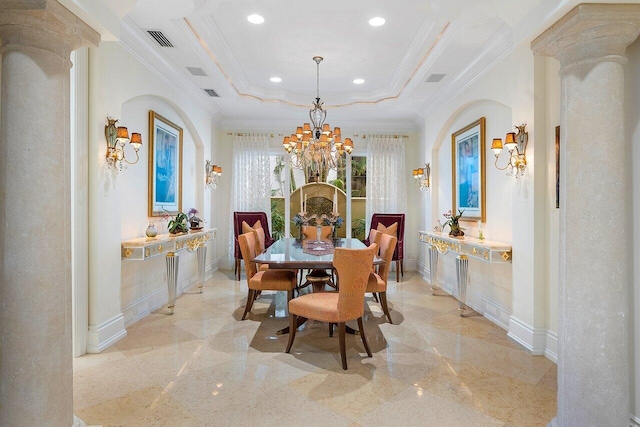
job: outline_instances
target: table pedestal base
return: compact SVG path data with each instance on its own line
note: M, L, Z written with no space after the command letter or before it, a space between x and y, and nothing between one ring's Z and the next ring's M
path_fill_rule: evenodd
M203 244L201 244L196 251L198 270L198 277L199 283L198 287L199 289L199 293L203 293L205 273L206 261L206 257L207 247Z
M428 249L429 255L430 277L430 287L432 295L436 295L436 292L439 288L436 281L437 280L438 260L438 253L437 248L431 247Z
M460 255L456 257L456 272L457 278L458 296L458 300L460 315L462 317L464 317L465 310L467 309L466 302L466 294L468 278L468 257L465 255Z
M174 252L169 252L166 256L167 280L169 301L168 302L168 307L170 311L170 315L173 315L176 301L177 287L178 276L179 258L179 254Z

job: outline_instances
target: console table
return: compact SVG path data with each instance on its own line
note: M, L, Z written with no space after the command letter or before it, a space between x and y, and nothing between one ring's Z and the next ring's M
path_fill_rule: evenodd
M489 263L512 263L512 246L506 243L478 239L471 237L453 237L441 232L419 231L419 240L429 245L428 249L430 270L431 290L434 295L438 288L437 283L438 254L456 253L456 271L460 316L464 318L464 313L467 308L466 303L466 291L468 279L468 259L472 258Z
M168 294L170 314L174 314L177 289L179 258L179 251L185 249L189 252L196 252L198 267L198 276L200 293L204 292L203 288L206 260L206 242L215 238L216 229L185 233L177 235L163 234L153 238L138 238L121 242L121 258L125 260L144 261L161 255L165 256L166 261Z

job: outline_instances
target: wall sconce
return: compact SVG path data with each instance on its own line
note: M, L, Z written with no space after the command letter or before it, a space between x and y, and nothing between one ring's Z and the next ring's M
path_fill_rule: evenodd
M430 186L430 163L425 163L425 168L419 168L413 170L413 176L416 183L419 187L421 191L428 191Z
M137 163L139 159L138 151L142 145L141 133L132 133L130 139L127 127L115 127L118 120L107 117L107 125L105 125L105 134L107 146L106 156L108 167L116 169L119 173L126 166L124 162L131 164ZM123 148L128 141L134 149L136 154L136 160L132 162L126 159L126 155Z
M205 168L206 172L206 185L208 189L215 190L219 179L222 174L222 167L212 164L210 160L207 160Z
M507 175L516 177L524 175L524 171L526 167L526 156L525 152L528 141L528 133L525 131L526 123L519 126L514 126L514 128L518 130L518 133L512 132L506 134L504 147L508 149L510 156L509 161L505 167L501 168L498 165L498 158L502 150L503 146L501 138L495 138L494 137L491 148L496 156L495 165L497 169L502 170L510 169Z

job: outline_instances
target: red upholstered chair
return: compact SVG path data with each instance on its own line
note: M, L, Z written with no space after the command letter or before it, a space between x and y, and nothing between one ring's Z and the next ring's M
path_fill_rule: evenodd
M275 240L270 236L269 225L266 213L262 212L234 212L234 232L235 248L234 250L235 266L234 274L235 273L238 281L240 280L241 272L241 266L242 256L239 245L238 236L243 233L242 226L243 221L252 227L258 221L260 221L265 233L265 248L267 248L273 244Z
M280 269L275 269L258 271L256 263L252 261L256 255L256 237L254 232L241 234L238 239L245 266L248 286L249 289L245 309L242 317L242 321L250 311L254 301L258 296L260 291L266 290L283 291L287 291L287 296L289 301L293 296L293 291L297 283L297 277L295 271Z
M295 338L299 318L313 319L332 324L338 324L340 350L343 370L347 368L345 341L345 322L357 319L363 345L369 357L373 357L367 343L362 318L364 311L364 296L375 255L378 246L374 244L367 248L360 249L336 248L333 259L333 266L337 271L338 279L340 284L338 292L322 292L303 295L289 301L290 334L286 352L289 353Z
M404 257L403 244L405 225L405 214L390 214L374 213L372 217L370 230L375 230L378 228L378 224L382 224L386 227L390 227L395 223L397 223L397 232L396 236L398 240L392 259L392 261L396 261L396 281L399 282L401 273L403 277L403 261ZM366 245L370 245L370 240L368 237L364 242Z

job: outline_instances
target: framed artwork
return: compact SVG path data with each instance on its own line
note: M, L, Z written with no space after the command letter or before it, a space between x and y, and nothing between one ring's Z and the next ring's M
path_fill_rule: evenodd
M486 197L485 158L485 117L479 119L452 134L452 213L457 214L458 210L463 211L462 219L486 221L485 204Z
M560 193L559 187L560 179L560 126L555 126L555 145L556 167L556 208L559 209Z
M162 216L168 212L172 215L182 211L182 196L181 192L182 182L182 157L183 129L155 112L150 110L149 115L149 166L148 191L149 195L148 216Z

